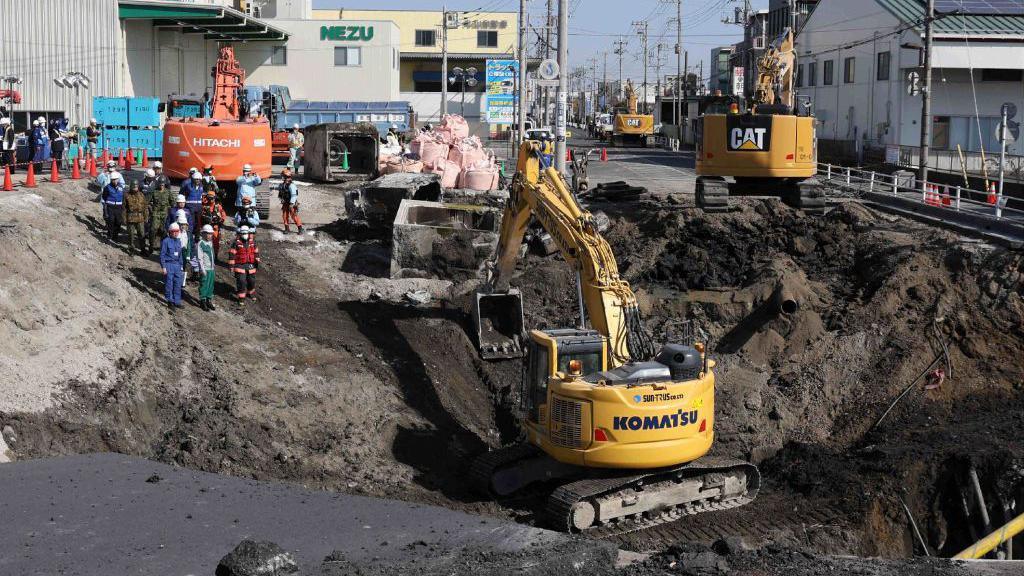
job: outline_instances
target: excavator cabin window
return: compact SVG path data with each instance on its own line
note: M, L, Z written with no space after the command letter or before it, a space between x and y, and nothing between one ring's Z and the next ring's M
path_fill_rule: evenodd
M530 345L528 351L528 362L524 380L524 392L522 396L529 421L538 422L539 416L539 407L547 402L548 380L558 372L568 373L570 361L577 360L581 362L583 375L592 374L606 369L605 353L606 347L605 341L596 331L571 329L540 330L531 331ZM552 367L552 352L557 355L556 360Z

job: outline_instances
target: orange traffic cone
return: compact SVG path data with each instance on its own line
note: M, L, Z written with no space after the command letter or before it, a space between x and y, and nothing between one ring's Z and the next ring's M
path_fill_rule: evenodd
M87 169L90 177L94 178L97 177L98 173L96 165L96 158L91 155L87 158Z
M125 153L123 149L119 149L118 164L122 170L128 170L127 159Z
M34 171L34 166L33 162L28 164L27 176L23 187L32 188L37 187Z
M997 190L996 185L993 181L990 185L987 197L987 203L993 205L997 204Z
M58 165L56 159L53 159L51 165L51 170L50 181L54 183L60 183L61 179Z
M607 148L602 148L600 159L601 162L607 162L608 160Z
M148 168L148 151L144 147L143 151L141 164L140 168L144 169Z
M565 160L568 161L572 161L572 152L570 148L566 148L566 156Z
M947 207L952 205L952 201L949 192L949 187L944 185L941 197L941 201L942 205Z
M74 180L79 180L82 178L80 170L80 165L78 159L77 159L72 162L72 166L71 179Z
M13 191L13 183L10 168L9 166L4 166L4 177L2 190L6 192Z
M110 156L108 148L104 148L101 157L101 161L104 165L108 162L110 161Z
M136 164L136 160L134 156L133 149L129 148L128 150L127 157L128 167L130 168L134 166Z

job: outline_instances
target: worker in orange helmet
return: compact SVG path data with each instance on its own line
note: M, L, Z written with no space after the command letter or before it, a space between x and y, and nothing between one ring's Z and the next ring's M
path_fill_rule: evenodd
M209 189L204 196L200 217L199 226L211 226L212 230L211 235L214 253L215 259L219 253L221 231L221 227L228 217L222 205L217 198L217 193L216 189Z

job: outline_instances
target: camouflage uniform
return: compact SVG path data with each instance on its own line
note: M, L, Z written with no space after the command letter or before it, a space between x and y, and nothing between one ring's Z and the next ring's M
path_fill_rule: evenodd
M130 253L135 254L137 249L141 250L144 255L148 256L152 251L152 246L145 234L145 224L149 216L149 208L146 198L139 188L137 183L133 183L129 192L125 197L125 204L129 249Z
M150 221L150 242L151 246L160 246L160 239L167 233L164 229L164 220L169 208L175 205L177 192L169 187L158 188L153 193L150 205L149 215Z

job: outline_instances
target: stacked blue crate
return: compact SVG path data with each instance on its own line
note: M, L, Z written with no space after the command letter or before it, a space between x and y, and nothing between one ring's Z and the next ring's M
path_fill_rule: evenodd
M159 100L155 98L122 98L94 97L94 115L102 130L100 147L107 149L116 156L120 150L132 149L140 161L144 149L149 159L162 157L163 131L160 127L162 123L159 110Z

